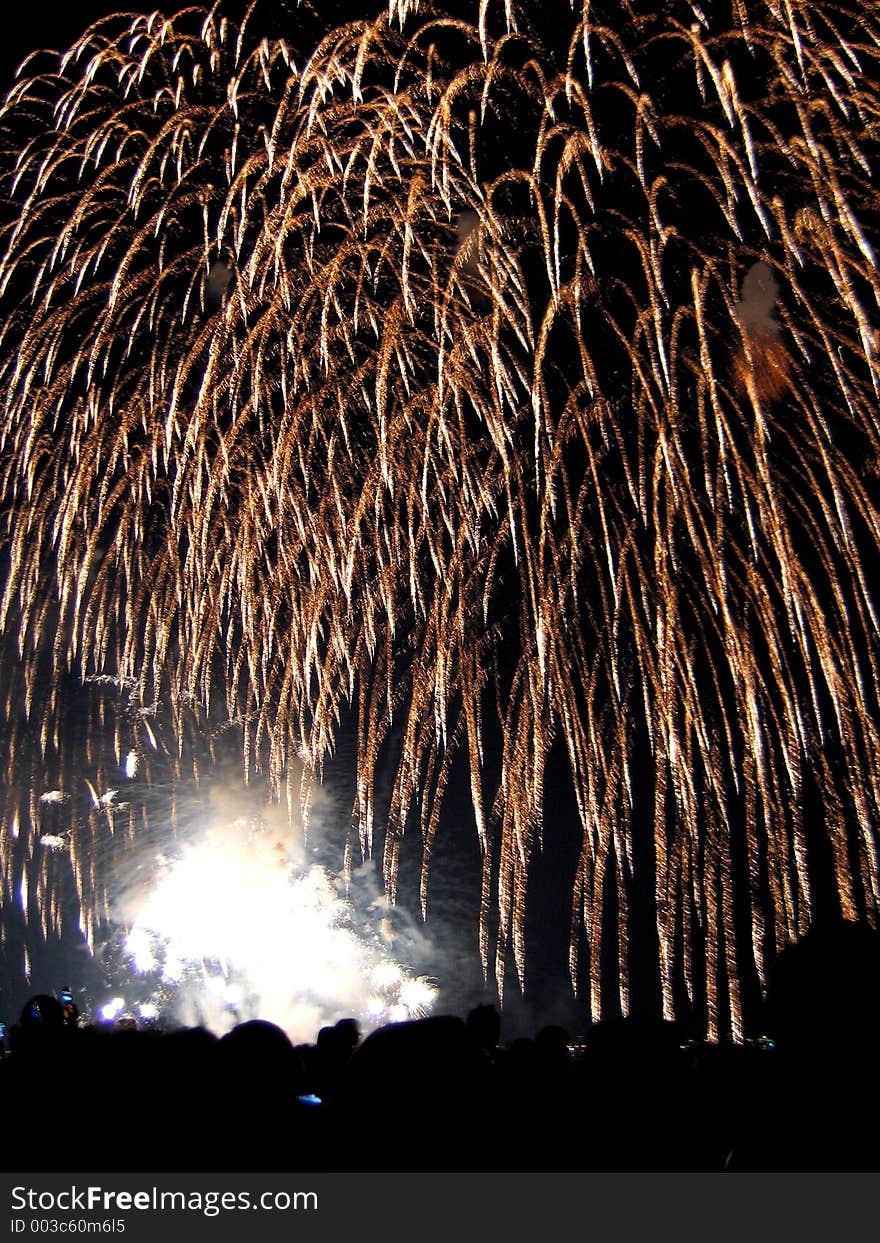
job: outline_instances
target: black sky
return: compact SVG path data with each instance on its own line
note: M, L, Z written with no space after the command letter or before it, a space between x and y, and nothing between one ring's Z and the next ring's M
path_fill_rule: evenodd
M14 18L6 17L0 40L0 76L3 92L11 85L18 67L30 52L39 49L63 51L69 48L92 23L115 13L148 14L158 10L168 16L196 6L209 7L210 0L109 0L102 3L94 0L84 3L73 0L63 5L18 3ZM377 13L388 7L385 0L357 4L354 0L318 0L317 7L329 24L373 11ZM229 0L224 5L225 11L234 14L237 8L244 6L244 0Z

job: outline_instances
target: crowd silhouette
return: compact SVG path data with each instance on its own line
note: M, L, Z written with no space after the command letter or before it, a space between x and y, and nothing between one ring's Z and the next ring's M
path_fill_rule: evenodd
M83 1025L70 1004L45 994L31 998L9 1035L8 1053L0 1062L4 1169L51 1171L612 1171L877 1171L880 1167L877 1126L880 1037L880 934L856 923L838 923L815 929L779 956L769 981L764 1025L772 1040L739 1044L687 1040L679 1026L641 1015L597 1023L575 1048L562 1026L545 1026L532 1038L502 1042L502 1018L493 1005L477 1006L464 1018L442 1015L385 1026L363 1037L353 1018L322 1028L313 1044L295 1046L280 1028L262 1019L241 1023L219 1039L202 1027L161 1031L130 1023Z

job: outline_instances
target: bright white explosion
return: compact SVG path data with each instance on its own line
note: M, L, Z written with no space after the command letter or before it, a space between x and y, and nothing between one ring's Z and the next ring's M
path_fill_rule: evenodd
M306 863L286 835L263 822L241 818L194 833L167 857L159 856L147 882L132 887L120 903L118 918L125 931L124 950L132 976L130 993L143 999L116 996L103 1007L108 1019L127 1012L146 1019L170 1008L182 1023L200 1023L220 1033L247 1019L262 1018L279 1024L295 1042L312 1042L321 1026L347 1016L356 1017L364 1030L428 1013L438 992L425 976L415 976L393 958L391 922L380 901L373 902L368 921L342 893L324 867ZM142 998L147 983L154 993Z

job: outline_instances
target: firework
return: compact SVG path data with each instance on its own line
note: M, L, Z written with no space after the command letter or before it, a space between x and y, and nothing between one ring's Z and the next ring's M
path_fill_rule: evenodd
M133 870L129 884L118 887L113 917L123 931L122 956L130 969L117 972L142 999L127 1008L143 1015L172 1011L189 1023L207 1023L215 1031L225 1031L244 1019L261 1018L277 1022L297 1041L311 1041L322 1026L353 1014L366 1030L383 1022L405 1019L430 1011L438 991L425 977L414 977L390 956L392 939L370 934L354 902L344 896L325 868L304 861L294 833L257 820L218 820L204 824L196 816L190 830L140 876Z
M481 950L501 986L509 956L523 975L527 877L543 835L575 828L543 824L545 770L553 747L567 758L583 838L571 905L571 972L593 1014L629 1003L633 905L648 873L664 1015L695 1001L712 1030L742 1028L742 986L812 920L816 824L840 911L877 921L878 626L870 586L878 555L878 273L874 253L880 28L870 10L829 3L734 2L725 19L693 5L589 4L545 31L538 6L475 2L454 18L428 3L396 3L375 18L327 30L305 9L255 3L239 25L217 9L102 21L56 62L26 65L1 112L7 212L0 255L4 629L21 671L6 705L33 769L62 745L62 688L98 676L129 689L131 726L142 733L160 704L175 737L192 714L241 729L243 765L282 793L295 760L318 772L350 715L357 727L356 849L372 851L379 763L394 749L395 779L381 834L385 886L394 898L404 831L419 826L423 844L422 902L456 755L464 756L482 855ZM88 833L71 824L86 912L102 901ZM8 846L4 882L12 893L28 869ZM53 886L40 871L41 902L51 906ZM38 828L39 790L25 809ZM94 806L87 824L118 813Z

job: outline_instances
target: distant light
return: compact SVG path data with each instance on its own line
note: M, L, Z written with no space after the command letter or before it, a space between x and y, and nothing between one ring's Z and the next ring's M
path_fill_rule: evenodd
M125 950L131 957L138 972L145 973L154 969L156 965L156 960L153 943L153 939L145 929L134 929L128 935L125 942Z
M112 1022L118 1016L125 1006L125 999L121 997L116 997L105 1004L100 1011L102 1017L105 1021Z
M50 804L60 804L69 801L69 795L61 790L55 789L43 793L40 797L40 802Z
M62 850L65 846L65 841L62 836L51 834L43 834L39 839L40 845L44 848L53 851L57 851Z
M377 987L384 988L389 988L400 983L403 978L403 973L399 965L392 963L382 963L375 968L372 974L372 978Z
M229 984L225 989L223 993L223 998L227 1005L234 1007L240 1006L243 1000L243 989L237 984Z
M400 989L400 1001L411 1014L427 1013L437 998L437 989L422 978L406 980Z
M176 956L172 956L165 959L162 970L162 979L167 982L172 983L178 982L183 976L185 969L185 964L183 960Z

